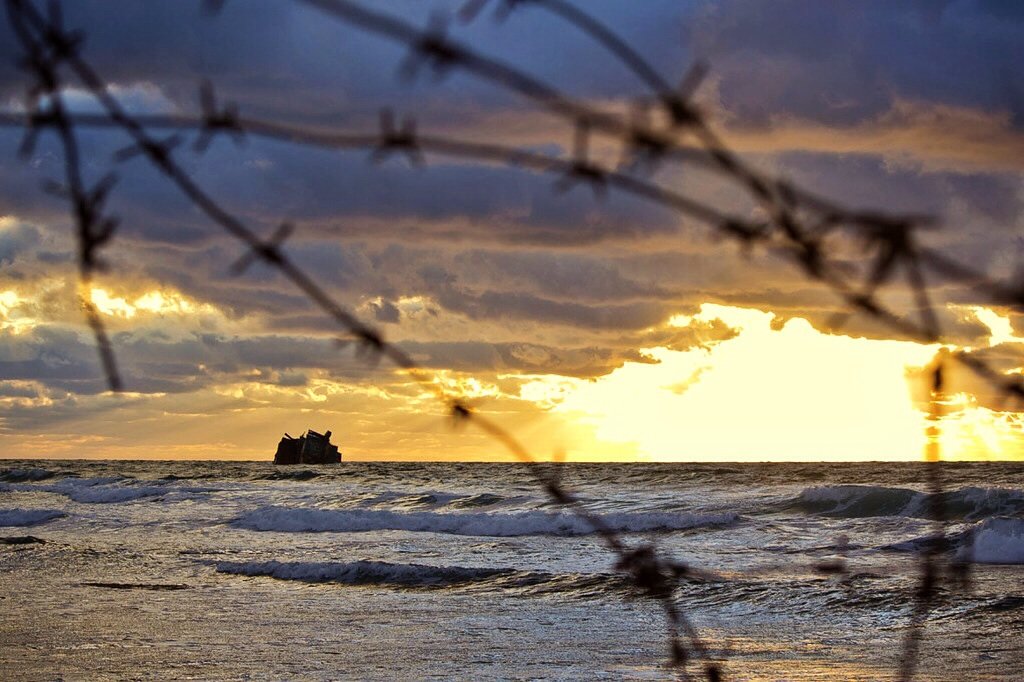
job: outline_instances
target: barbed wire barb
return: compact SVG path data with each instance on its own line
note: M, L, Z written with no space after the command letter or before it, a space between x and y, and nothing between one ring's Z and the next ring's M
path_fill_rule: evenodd
M117 178L111 174L103 177L91 189L87 189L81 167L81 156L77 139L60 90L60 79L56 69L60 63L77 57L77 50L84 40L82 33L64 31L60 2L53 1L48 4L49 19L45 33L37 40L24 19L24 5L22 0L9 0L7 6L9 23L26 53L22 65L33 77L34 81L28 90L30 116L26 133L18 152L25 157L33 152L39 132L48 127L55 129L63 151L65 184L49 183L51 192L67 200L76 224L79 275L78 290L79 301L93 335L100 362L109 390L116 393L124 388L113 348L103 320L92 298L92 276L95 271L104 268L97 252L111 241L118 225L117 217L103 215L104 204Z
M204 78L199 89L199 98L203 119L203 126L196 138L193 147L197 153L204 153L218 134L223 134L230 137L238 147L245 143L245 132L239 120L239 108L234 102L227 102L222 106L218 106L218 102L212 82Z

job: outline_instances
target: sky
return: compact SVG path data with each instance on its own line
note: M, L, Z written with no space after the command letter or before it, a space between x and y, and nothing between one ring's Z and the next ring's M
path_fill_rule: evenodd
M614 192L597 199L585 186L558 193L550 176L489 163L429 157L424 168L410 168L400 155L372 165L366 151L325 151L250 137L240 146L224 136L202 154L183 144L174 157L222 205L268 238L283 221L295 226L284 248L331 295L430 370L433 381L517 436L535 456L590 460L901 460L921 458L930 406L924 378L941 347L964 351L1009 376L1024 372L1024 312L947 281L929 281L943 328L942 345L911 340L860 314L836 324L844 303L797 268L765 250L745 251L674 211ZM127 390L109 392L77 299L76 243L66 203L40 188L64 173L60 145L45 132L29 159L18 159L21 130L0 127L0 457L201 458L270 459L282 433L332 429L346 459L502 459L509 455L479 429L455 427L430 390L385 362L373 363L338 345L338 330L280 275L259 263L236 277L230 267L244 252L143 160L111 161L129 141L118 132L79 129L87 179L115 170L119 180L108 203L122 223L89 290L110 332ZM934 215L937 227L922 235L929 246L1007 283L1024 278L1024 5L1011 0L914 0L888 2L588 0L585 8L639 50L668 81L677 82L697 60L710 68L694 99L715 129L751 165L856 209ZM66 4L64 23L85 33L84 55L106 79L112 92L132 113L198 114L198 84L207 79L246 116L327 131L374 132L381 107L415 118L418 132L510 145L555 154L571 154L573 127L516 95L458 70L439 78L426 69L411 81L399 75L408 50L290 0L234 0L210 17L199 2L80 1ZM634 76L577 30L528 2L497 23L492 3L472 24L450 23L448 35L540 78L591 106L624 112L647 92ZM1024 459L1024 410L964 369L951 369L941 403L944 458ZM685 164L660 167L650 179L717 207L755 217L748 197L713 174ZM29 84L9 25L0 21L0 107L17 112ZM369 6L419 24L455 15L462 3L427 0L377 0ZM76 112L98 111L88 94L72 82L63 95ZM614 140L594 138L595 159L613 162L620 152ZM884 302L909 315L907 290L896 287Z

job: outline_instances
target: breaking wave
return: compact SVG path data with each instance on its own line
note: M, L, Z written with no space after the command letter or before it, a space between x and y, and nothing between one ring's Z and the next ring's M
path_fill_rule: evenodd
M882 516L896 516L920 518L929 518L933 503L940 503L948 518L969 521L974 521L997 516L1024 516L1024 491L1007 488L990 488L970 487L939 493L935 498L930 494L906 488L853 485L837 485L808 488L802 491L799 496L785 506L790 509L798 509L805 512L841 518L856 518Z
M139 485L135 480L121 477L100 477L96 478L69 478L50 483L14 483L7 486L10 490L46 492L62 495L75 502L87 504L107 504L128 502L150 498L161 497L168 500L187 499L199 493L213 492L220 489L207 487L175 486L169 481L162 485Z
M409 492L410 491L386 490L365 497L359 502L359 507L376 508L398 508L404 510L425 510L446 507L453 509L471 509L513 504L531 500L533 499L524 495L504 496L488 492L474 493L470 494L447 492L433 490Z
M30 468L26 469L14 468L11 468L0 471L0 481L12 483L45 480L56 476L55 472L40 468Z
M38 525L66 515L63 511L48 509L0 509L0 526L13 526L24 527Z
M164 495L169 491L166 487L150 486L117 487L99 486L89 486L79 487L58 488L52 492L58 492L65 495L75 502L91 504L99 504L120 503Z
M288 480L305 481L317 478L321 475L315 471L306 469L298 470L288 470L276 470L267 474L255 477L255 480Z
M329 510L267 506L236 518L231 524L238 528L259 531L302 532L360 532L386 530L441 533L459 535L508 537L534 535L577 536L592 534L596 530L586 521L576 515L535 511L500 513L480 513L396 512L381 510ZM738 514L698 514L663 512L637 513L603 513L598 517L608 527L619 532L669 531L731 525L739 519Z
M361 560L353 562L285 562L275 561L253 562L216 562L216 570L221 573L251 576L265 576L279 579L315 583L333 582L353 585L368 584L380 584L416 587L439 587L483 581L499 576L514 573L513 569L497 569L433 566L416 564L396 564L380 561Z
M214 563L216 571L225 574L264 577L310 583L336 583L348 585L380 585L413 588L436 588L483 585L489 588L519 590L529 594L571 594L582 597L595 597L611 593L629 591L628 582L621 576L610 574L559 574L542 571L531 571L508 568L495 568L401 564L380 561L362 560L351 562L285 562L272 560L260 562L243 562L223 561Z
M994 518L985 520L969 531L970 541L969 557L976 563L1003 564L1024 564L1024 519L1014 518Z
M957 558L975 563L1024 565L1024 519L1016 518L991 518L973 524L965 529L948 535L946 539L952 546ZM937 541L936 535L926 535L906 541L884 546L884 550L896 551L919 552L935 545Z
M507 498L491 493L481 493L470 496L458 498L452 501L449 505L455 508L474 508L497 505L509 501Z

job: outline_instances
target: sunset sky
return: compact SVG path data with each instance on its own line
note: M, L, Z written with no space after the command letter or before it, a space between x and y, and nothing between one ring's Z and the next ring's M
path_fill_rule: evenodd
M335 297L434 373L434 379L520 438L536 456L591 460L864 460L921 458L928 405L922 376L941 346L908 340L860 314L832 327L844 305L790 264L756 248L748 254L678 213L613 192L601 201L583 186L558 194L549 175L429 156L426 168L409 168L400 155L374 166L363 151L323 151L251 138L242 147L219 137L203 156L184 144L174 156L215 198L265 236L286 220L296 227L285 249ZM111 268L93 281L91 294L111 331L127 392L109 393L77 301L76 245L66 203L40 189L43 181L63 177L62 149L48 132L25 162L16 158L22 131L3 127L0 143L0 457L66 457L270 459L281 433L332 429L345 457L355 459L506 459L501 446L473 427L455 430L431 392L385 362L375 366L337 346L338 330L284 279L258 263L236 278L229 268L244 252L140 158L121 163L110 204L123 226L104 255ZM928 244L1006 283L1024 280L1024 3L994 0L859 2L587 0L585 7L636 47L673 83L698 59L711 67L696 99L731 147L757 167L855 208L934 215L940 227L923 235ZM382 106L415 116L420 132L569 153L573 128L521 98L457 70L439 82L428 71L409 84L395 76L408 50L287 0L235 0L211 18L194 2L141 3L106 0L67 3L65 22L88 35L84 53L133 113L196 114L198 83L209 78L222 100L237 102L243 115L324 130L374 132ZM498 24L486 12L471 25L451 24L451 36L536 75L578 99L617 111L645 91L636 78L573 28L527 3ZM964 369L950 373L942 423L943 457L1024 459L1024 411ZM1024 373L1024 311L996 305L975 291L932 280L947 347L966 350L1007 374ZM652 179L714 206L750 213L749 199L713 174L684 165L662 168ZM10 28L0 20L0 96L7 111L19 110L28 84ZM94 181L110 168L112 154L128 143L118 132L81 131L86 175ZM433 10L453 15L463 3L425 0L364 2L424 26ZM83 90L69 89L66 100L78 111L97 111ZM598 158L617 159L612 140L595 141ZM895 290L885 302L907 313L907 291Z

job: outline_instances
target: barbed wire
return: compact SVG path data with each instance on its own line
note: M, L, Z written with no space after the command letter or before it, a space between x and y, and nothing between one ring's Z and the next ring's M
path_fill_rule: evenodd
M496 0L498 14L532 3L553 12L595 39L651 89L667 125L652 127L646 115L629 117L598 110L521 71L449 38L446 25L434 19L425 29L346 0L296 0L358 28L403 43L411 49L399 72L412 77L425 65L442 75L458 67L523 96L572 124L575 131L571 156L552 155L513 147L418 133L413 116L398 121L390 110L382 111L377 132L352 134L317 130L243 117L234 103L220 104L209 81L200 84L200 117L130 114L108 90L106 82L81 55L81 34L64 30L57 0L44 15L30 0L6 0L9 19L27 58L24 66L33 79L26 112L0 114L0 126L25 128L22 149L30 149L41 131L55 129L64 150L66 191L78 229L80 286L88 292L91 275L100 265L95 253L112 239L117 220L104 214L103 204L115 180L108 175L89 191L84 184L75 132L78 127L116 129L128 135L133 144L117 153L117 160L140 156L154 166L212 221L248 248L230 270L238 276L257 260L275 268L339 326L361 355L374 360L386 359L435 395L456 421L475 424L522 462L537 461L509 431L477 412L401 350L342 306L286 255L283 245L295 228L284 223L267 240L216 201L174 159L185 133L195 133L194 150L203 153L218 134L243 142L249 135L317 148L366 150L373 162L401 154L411 165L424 165L428 154L505 165L555 175L557 187L588 186L599 197L611 190L639 197L712 227L713 233L785 258L838 295L850 311L865 314L908 338L927 343L940 343L942 332L924 273L966 286L997 304L1024 304L1024 286L996 282L985 274L920 245L916 234L930 219L851 210L785 181L760 174L727 147L691 100L706 68L698 63L674 90L636 51L596 20L564 0ZM630 545L561 484L556 472L533 468L532 472L551 499L581 517L597 533L639 593L660 603L665 614L673 668L685 678L694 659L707 679L721 679L724 670L678 603L679 580L697 571L659 554L654 544ZM650 168L665 163L698 164L736 182L765 213L767 221L732 215L633 172L640 161ZM931 512L940 540L923 553L921 578L900 661L901 678L913 677L923 627L934 596L940 561L947 560L960 583L967 581L966 564L956 564L945 542L945 515L938 500ZM951 350L933 370L928 458L929 492L940 493L937 402L945 360L957 361L991 383L1007 398L1024 398L1023 379L1000 372L971 353ZM122 385L111 346L97 308L83 295L87 318L95 336L109 387L116 392ZM825 239L843 231L863 244L862 281L848 275L848 265L831 259ZM70 113L63 102L61 68L68 69L102 106L102 114ZM918 310L919 320L906 319L878 299L882 289L893 284L901 268ZM619 141L629 162L616 169L591 160L588 143L595 133ZM488 0L469 0L459 16L471 21ZM215 13L225 2L206 0L205 7ZM173 130L172 136L159 140L150 130ZM653 104L636 100L645 115Z
M251 248L246 259L263 261L275 267L358 341L365 354L386 358L408 373L445 403L456 421L473 422L501 443L521 462L536 461L521 443L503 428L476 413L458 397L450 395L398 347L389 343L337 303L281 251L280 243L290 230L280 230L269 240L262 242L255 233L206 194L174 160L172 153L178 142L173 138L158 142L110 94L102 78L77 53L77 42L70 42L61 25L58 1L50 4L50 17L42 16L31 3L20 0L8 0L9 13L22 30L17 35L26 50L35 50L36 38L54 47L51 53L41 56L48 62L45 68L35 69L35 76L52 81L47 92L58 92L61 84L55 67L65 63L90 91L105 110L108 118L132 138L134 145L118 155L125 159L129 154L144 156L167 177L202 211L231 235ZM678 578L686 573L685 565L663 559L650 544L631 547L599 517L586 510L579 499L564 488L554 476L535 471L538 480L554 500L569 508L591 526L618 559L616 567L627 575L640 593L661 603L668 622L672 665L684 675L691 651L702 661L705 676L711 680L721 679L720 668L675 600ZM64 165L76 167L69 174L78 173L79 156L66 153ZM119 390L120 384L108 373L111 390ZM62 121L66 128L70 125L65 117ZM688 645L683 643L682 636L688 637ZM244 261L236 269L245 269Z
M64 153L65 183L49 182L46 186L47 191L69 201L76 226L79 272L78 294L87 322L93 333L101 364L111 391L120 391L123 386L113 349L102 318L92 299L92 275L106 266L97 253L113 238L118 222L116 218L104 215L104 204L114 183L113 175L106 175L91 188L87 188L80 166L81 154L76 135L62 96L56 66L66 53L77 48L83 37L79 34L63 32L59 5L54 5L50 21L63 33L60 41L40 41L35 39L18 12L9 12L10 23L26 53L21 66L33 76L35 81L29 92L31 121L17 153L23 160L32 155L40 131L48 126L55 129Z

